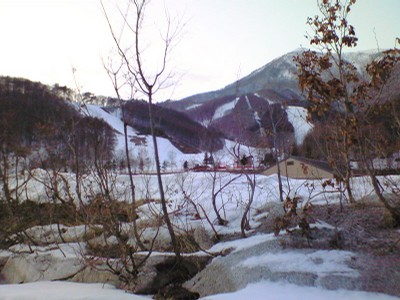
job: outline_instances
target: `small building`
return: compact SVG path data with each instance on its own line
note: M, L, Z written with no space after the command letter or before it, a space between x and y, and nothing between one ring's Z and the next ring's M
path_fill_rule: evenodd
M330 179L335 178L335 173L333 169L329 166L328 162L316 160L300 157L292 156L279 162L280 171L282 176L297 179ZM267 176L278 173L278 168L276 164L275 164L270 167L261 173Z

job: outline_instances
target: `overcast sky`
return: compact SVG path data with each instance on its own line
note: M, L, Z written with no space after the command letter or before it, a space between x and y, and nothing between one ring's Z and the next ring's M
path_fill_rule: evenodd
M302 46L307 47L308 43L304 36L308 28L306 24L307 17L317 14L316 0L151 0L154 7L164 2L171 15L182 15L187 22L182 39L171 54L170 66L178 76L172 98L177 99L197 93L218 89L246 75L277 57ZM57 83L75 88L74 78L72 68L76 69L76 80L82 90L109 96L114 96L111 84L102 65L102 59L106 59L113 46L107 25L98 0L0 0L0 75L21 77L51 85ZM351 14L350 21L355 27L359 42L358 50L381 48L394 47L395 36L400 36L400 0L358 0ZM156 22L164 16L150 7L148 19ZM158 94L157 100L163 100L173 93L169 90ZM103 0L110 5L117 1Z

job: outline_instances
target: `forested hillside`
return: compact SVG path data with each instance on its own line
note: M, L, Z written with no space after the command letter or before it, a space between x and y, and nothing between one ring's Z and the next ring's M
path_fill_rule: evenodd
M2 156L17 155L24 157L30 157L29 163L35 165L43 167L47 166L57 168L74 168L78 160L86 165L92 163L96 158L103 161L112 160L114 143L114 133L110 126L102 120L90 117L80 112L81 108L75 103L68 102L53 93L49 86L23 79L1 77L0 94L0 140L2 152Z

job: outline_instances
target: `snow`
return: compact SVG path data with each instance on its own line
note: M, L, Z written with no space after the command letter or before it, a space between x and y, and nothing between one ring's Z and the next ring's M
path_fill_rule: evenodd
M267 98L268 99L266 99L269 104L274 104L275 102Z
M288 117L289 122L293 125L295 133L296 144L301 145L305 137L308 133L313 127L308 121L307 123L307 111L305 108L301 107L292 106L288 106L286 110Z
M138 300L151 299L151 298L139 296L127 293L112 286L107 284L87 284L67 282L49 282L43 281L45 282L25 283L27 284L0 285L0 300L43 300L47 299L58 300L111 300L109 299L118 300Z
M32 227L26 230L26 233L34 240L41 243L62 243L64 239L64 241L83 241L87 233L90 229L87 228L83 225L70 227L60 224L61 225L52 224L54 225L36 226Z
M217 108L212 119L213 120L219 119L225 115L235 107L239 99L239 97L236 98L236 99Z
M261 127L261 119L257 111L254 111L254 118L257 124Z
M338 290L334 291L313 287L299 286L292 284L280 282L275 282L263 281L258 283L250 284L245 288L236 292L209 296L200 299L205 300L240 300L244 299L261 300L323 300L384 300L398 300L399 298L392 296L376 293L369 293L360 291Z
M123 124L123 123L120 118L107 112L103 109L100 107L96 105L85 105L87 106L87 110L90 116L93 117L101 119L105 121L114 129L119 133L122 134L124 133ZM129 128L128 134L132 135L133 134L138 134L131 128Z
M351 52L345 53L344 58L355 66L360 73L366 73L366 66L379 56L380 51L377 49L370 49L368 50L355 52Z
M202 105L203 104L194 104L189 106L185 109L188 110L195 109L196 108Z
M282 78L291 80L292 79L297 79L296 73L295 75L292 71L291 71L287 69L285 69L281 71L279 75Z
M247 104L249 109L253 109L247 96L248 95L245 96L246 102Z
M219 252L223 250L229 249L233 249L233 252L235 252L252 247L252 246L257 245L264 242L269 241L274 239L274 235L272 234L260 234L258 235L252 236L245 239L234 240L232 241L226 242L222 242L215 245L211 248L210 247L209 252Z
M267 265L269 269L275 272L289 272L312 273L322 277L326 275L333 275L351 277L358 277L358 272L348 267L346 263L356 256L354 253L346 251L330 250L306 251L302 251L291 251L275 253L267 253L263 255L249 258L241 263L243 266L251 267L263 265Z
M90 116L99 118L108 123L117 133L117 143L115 149L114 154L125 153L125 149L124 130L123 123L117 115L110 114L100 107L96 105L86 105L87 112ZM175 168L179 167L180 168L185 160L202 161L202 154L184 154L177 149L168 139L157 137L157 141L159 149L163 149L159 153L161 163L167 161L176 165ZM129 149L134 158L141 157L148 158L151 162L150 169L155 170L154 163L151 159L154 153L154 148L152 138L151 136L141 136L146 141L141 145L136 145L129 141ZM135 136L139 136L139 133L133 127L127 126L128 140Z
M85 244L81 243L57 243L56 245L54 244L46 246L39 246L22 244L18 244L11 247L10 248L11 253L23 253L37 255L35 254L45 253L50 256L56 258L76 258L80 253L84 252Z
M64 282L52 281L54 282L39 282L23 284L5 285L0 285L0 300L41 300L45 299L60 300L147 300L152 297L134 295L117 289L111 285ZM376 293L369 293L360 291L338 290L335 291L312 287L299 286L288 283L264 281L252 284L243 289L233 293L222 294L204 297L200 300L240 300L244 299L261 300L332 300L397 300L400 298L392 296Z

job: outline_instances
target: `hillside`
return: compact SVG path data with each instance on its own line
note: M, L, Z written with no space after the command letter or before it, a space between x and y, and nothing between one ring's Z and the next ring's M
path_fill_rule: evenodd
M192 106L185 112L189 117L204 125L217 131L223 132L226 137L243 144L255 147L273 147L273 140L272 127L277 125L277 132L280 136L279 139L285 138L289 140L293 139L294 127L288 120L288 115L281 109L280 105L276 105L270 102L256 94L248 94L238 97L232 95L220 98L207 102L202 105Z
M112 160L113 156L115 137L113 130L106 122L93 118L82 113L82 108L57 96L46 86L39 83L23 79L11 78L1 78L0 98L1 132L0 141L5 157L13 153L29 159L31 166L73 168L78 160L82 165L90 164L97 157L105 161ZM97 151L99 145L101 145L101 152ZM79 157L75 156L79 152Z
M222 135L211 129L203 126L184 114L171 109L165 108L157 105L153 105L154 123L157 136L160 136L168 139L181 151L185 153L199 153L203 151L210 151L214 152L223 148ZM148 115L148 104L143 101L129 101L124 104L124 108L127 115L127 121L129 125L137 129L143 134L150 135L150 125Z
M56 85L52 87L20 78L0 77L0 114L2 118L0 143L7 144L8 151L17 151L28 156L31 164L37 166L61 165L65 168L74 169L76 164L75 158L79 153L79 163L88 167L96 158L119 165L124 165L124 144L122 115L115 99L96 96L90 93L78 95L69 88ZM221 134L206 128L181 113L154 105L156 133L161 149L161 162L167 165L173 164L175 168L186 160L198 160L196 154L202 157L202 151L215 151L223 148L224 142ZM150 162L153 152L153 143L150 137L150 129L147 104L142 101L131 100L124 102L124 108L127 116L129 149L131 148L134 163L142 159ZM99 103L108 105L102 108ZM175 160L179 155L179 161Z

